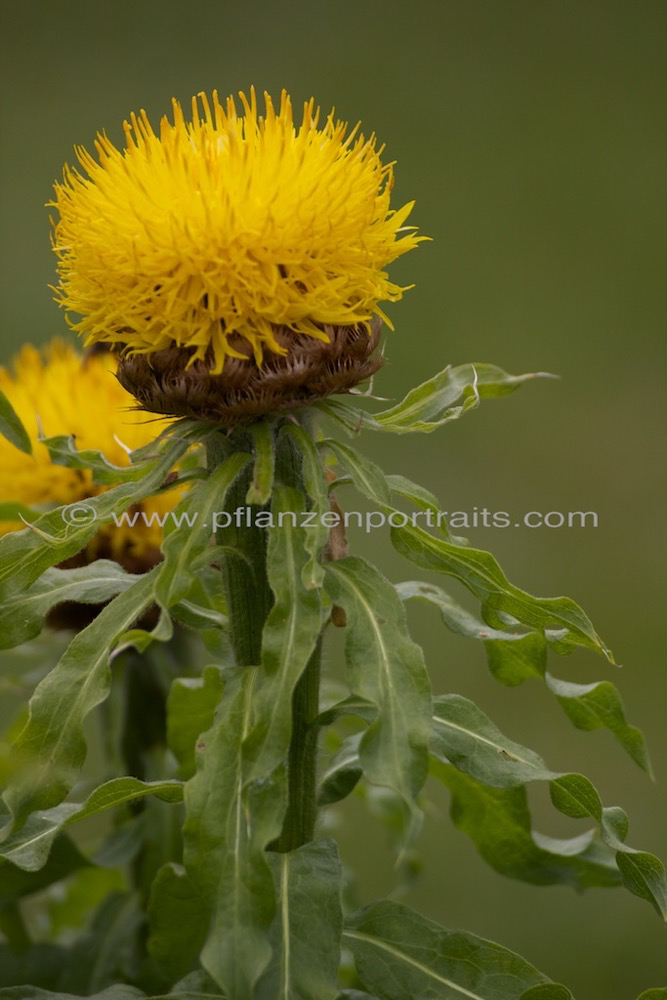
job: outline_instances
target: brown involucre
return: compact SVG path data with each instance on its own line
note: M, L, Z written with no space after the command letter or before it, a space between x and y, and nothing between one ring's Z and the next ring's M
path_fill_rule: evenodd
M373 356L380 342L381 319L375 317L370 323L353 326L322 326L328 342L282 328L274 329L275 338L287 353L281 354L265 351L261 367L254 360L249 342L245 338L229 339L232 346L246 357L242 359L227 356L222 373L212 374L213 355L190 363L193 349L177 346L143 355L121 355L117 376L119 380L147 411L175 416L187 416L206 422L231 426L274 412L278 413L307 406L334 393L346 392L373 375L384 364L381 355Z

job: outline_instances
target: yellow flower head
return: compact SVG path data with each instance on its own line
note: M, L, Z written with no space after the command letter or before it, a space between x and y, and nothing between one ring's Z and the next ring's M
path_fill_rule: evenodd
M234 346L240 336L250 343L256 363L261 364L264 350L286 354L274 333L276 326L327 341L323 326L367 323L375 314L384 317L378 302L399 300L406 289L391 282L384 267L422 240L405 224L413 203L391 210L392 164L383 164L375 136L367 138L330 115L321 127L313 99L305 104L301 125L294 124L290 99L283 91L278 113L265 93L266 114L259 115L254 89L248 98L241 93L242 116L230 96L223 107L214 91L211 104L204 93L192 101L192 120L186 121L179 103L173 101L173 123L163 117L156 135L144 111L125 123L126 148L119 151L103 133L96 138L97 159L79 147L75 153L86 175L66 166L62 185L57 183L55 203L60 217L55 227L54 249L59 259L58 302L81 319L68 319L73 329L85 335L87 344L99 341L121 343L132 353L148 353L173 346L194 348L192 360L214 357L213 372L221 372L226 356L245 357Z
M33 445L33 456L23 453L0 435L0 466L3 470L0 503L19 503L37 507L68 504L100 493L105 487L93 483L90 472L52 464L46 446L40 442L40 436L75 435L77 448L99 450L114 465L125 466L130 464L126 448L134 449L148 443L157 436L156 424L134 408L134 398L122 388L113 374L113 359L106 353L84 359L67 343L55 340L41 352L31 345L24 346L13 362L13 371L0 366L0 388L8 398L29 434ZM147 499L141 504L147 518L138 517L134 526L104 526L88 546L88 558L104 555L132 568L157 558L163 534L158 522L174 507L175 496L173 492ZM0 533L25 527L22 523L0 521Z

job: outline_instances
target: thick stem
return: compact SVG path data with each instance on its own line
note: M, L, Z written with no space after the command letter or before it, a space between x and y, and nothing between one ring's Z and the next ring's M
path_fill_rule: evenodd
M273 602L266 571L266 532L254 524L254 518L248 515L254 509L247 506L246 497L253 473L250 464L227 492L225 509L232 517L230 525L218 530L217 542L225 547L222 571L229 623L230 639L237 666L253 666L261 663L261 640L263 627ZM227 439L209 444L208 457L209 468L214 468L230 453ZM234 450L253 451L249 434L238 433L230 439Z
M267 574L266 530L257 527L246 503L246 497L252 474L250 464L226 495L225 508L232 516L232 523L218 532L217 541L224 546L223 581L227 603L231 644L234 652L237 666L258 666L261 662L262 631L273 602ZM321 637L293 694L293 726L288 758L288 803L282 833L273 847L282 852L291 851L313 839L316 816L316 782L318 727L312 725L319 712ZM275 478L285 485L303 489L300 454L292 438L287 435L277 435L275 453ZM214 439L208 450L208 468L215 468L229 453L230 449L252 451L251 437L247 433L237 432L230 438Z
M276 847L279 852L289 852L313 839L317 815L316 792L317 768L317 756L319 728L314 722L319 712L319 697L322 636L320 636L306 668L295 689L293 697L293 726L288 759L288 806L282 831Z

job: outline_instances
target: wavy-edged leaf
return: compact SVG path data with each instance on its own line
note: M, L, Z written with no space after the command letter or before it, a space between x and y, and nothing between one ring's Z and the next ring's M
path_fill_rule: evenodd
M315 516L312 524L306 526L305 547L310 556L303 570L303 578L305 585L309 588L321 587L324 577L324 570L320 562L321 555L328 539L329 529L325 522L325 516L330 510L329 494L319 453L312 439L300 425L291 423L286 425L282 432L291 435L302 455L302 474L305 492L311 503Z
M145 473L146 462L129 465L117 466L107 460L103 453L98 450L87 449L79 451L76 444L76 437L72 435L59 435L40 439L42 444L47 448L52 464L64 466L83 471L89 471L92 475L93 482L106 485L134 481L141 478Z
M633 894L648 901L663 919L667 921L667 881L663 863L654 855L631 848L625 844L628 828L628 818L620 807L603 807L596 789L587 778L579 774L566 774L558 777L550 783L551 800L557 809L574 818L589 816L595 819L599 826L601 839L616 853L616 859L625 887Z
M381 505L386 505L390 503L391 493L385 475L378 466L354 449L328 437L320 443L320 447L331 451L335 456L339 464L344 468L359 491L365 496Z
M178 761L180 777L186 780L195 774L195 750L198 737L213 725L215 712L221 700L223 687L222 674L217 666L206 666L200 678L176 678L172 684L167 703L167 736L168 746Z
M421 649L409 636L403 607L391 584L371 565L356 557L350 557L327 565L326 588L334 603L343 607L347 615L346 652L349 688L353 694L377 706L377 716L364 734L360 746L360 758L366 778L372 783L389 787L400 797L412 837L418 826L420 813L416 804L416 797L426 777L431 708L430 684Z
M329 840L307 844L290 853L269 853L268 858L273 874L278 908L269 936L273 951L271 962L257 984L255 1000L335 1000L337 993L336 982L339 963L342 927L341 893L342 887L342 871L335 842Z
M88 604L99 604L107 601L137 581L137 576L127 573L118 563L108 560L98 560L88 565L71 569L50 568L24 592L7 597L0 606L0 649L12 648L33 638L41 632L46 617L51 609L66 601L75 601Z
M559 680L546 671L545 676L547 687L556 696L559 703L577 729L588 731L604 728L609 730L637 764L651 775L652 772L650 761L643 735L638 728L627 723L623 703L619 692L611 682L603 681L586 684L580 684Z
M297 683L308 663L321 631L321 596L318 590L308 588L303 581L304 570L309 559L305 544L305 529L294 523L290 515L303 510L303 496L299 491L277 484L273 491L271 511L274 525L268 528L267 571L269 582L274 595L274 603L264 627L262 639L262 670L257 679L253 704L252 728L245 744L245 751L253 763L253 775L258 779L275 771L280 765L288 751L292 729L292 697Z
M260 420L253 423L250 428L254 446L254 462L252 479L246 495L246 504L262 505L266 504L270 498L273 485L275 457L274 456L272 424L267 420Z
M47 809L59 803L67 795L86 756L86 745L82 725L89 712L107 697L110 684L109 656L117 641L153 601L155 579L158 571L156 567L111 601L88 627L76 636L57 665L38 686L30 702L30 712L28 722L15 743L15 753L24 766L4 794L4 799L18 825L22 824L30 812L39 809Z
M542 633L558 652L567 652L579 645L604 654L610 662L614 663L613 657L598 635L589 619L577 604L569 598L536 598L510 583L494 557L488 552L454 544L444 538L433 536L417 525L391 528L391 539L398 552L418 566L455 577L482 602L482 614L485 622L494 628L504 628L507 616L514 621Z
M447 930L403 905L389 900L383 900L365 908L348 918L343 934L344 941L353 953L359 976L365 988L386 1000L480 1000L520 1000L526 990L549 981L538 970L514 953L495 943L465 932ZM562 1000L572 1000L571 993L564 991Z
M386 476L386 481L390 488L392 494L396 494L409 500L422 510L430 511L436 515L436 526L446 529L446 520L443 513L438 522L437 515L441 513L439 502L435 495L425 488L401 475L393 474Z
M433 723L430 747L431 754L444 763L451 763L457 769L490 786L508 788L533 780L548 781L560 775L550 771L537 753L508 739L472 701L460 695L452 694L433 698Z
M273 881L264 848L280 834L285 804L283 775L265 775L256 781L250 780L250 767L242 746L251 728L253 705L259 667L230 668L224 672L224 696L213 727L197 740L197 774L185 785L186 821L184 827L184 865L212 918L207 940L201 955L202 965L227 995L235 997L251 996L255 983L270 960L271 952L266 933L275 915Z
M546 373L532 373L514 376L493 365L485 363L476 363L447 368L409 392L404 399L394 406L373 415L346 402L330 399L315 406L339 422L350 435L358 434L362 429L395 433L429 433L458 418L478 405L481 398L490 398L511 393L525 382L540 377L555 377Z
M628 819L619 807L603 807L595 787L584 775L553 773L536 753L507 739L474 703L456 694L435 698L431 752L436 759L434 771L448 786L452 794L452 817L458 828L470 835L483 857L500 873L540 884L561 881L582 889L590 885L610 885L622 882L630 892L649 901L663 917L667 911L667 886L663 864L655 856L625 846ZM548 781L552 802L559 811L572 818L592 818L599 829L562 842L533 831L523 783L532 780Z
M152 883L148 907L149 936L147 946L150 955L170 981L177 980L189 972L197 963L197 959L206 939L208 929L209 915L197 890L182 865L169 862L159 870Z
M434 763L434 772L447 786L451 794L451 816L456 828L469 836L486 862L502 875L537 885L566 884L578 890L596 886L618 886L621 880L612 852L599 842L593 829L573 838L561 839L547 837L533 831L525 788L521 786L509 787L490 787L449 765Z
M175 510L171 520L176 527L168 534L162 546L164 557L155 586L156 599L162 609L167 610L173 605L187 597L195 577L193 563L205 550L213 534L213 520L215 512L222 509L227 491L252 457L248 454L237 451L224 461L201 482L191 489Z
M13 407L2 390L0 390L0 433L12 444L17 448L28 455L32 455L32 445L30 437Z
M93 791L83 803L63 803L50 809L36 811L31 814L24 825L0 844L0 857L26 871L34 872L41 869L49 857L51 846L58 835L64 828L107 810L152 795L164 801L173 803L183 801L183 782L172 779L148 782L129 776L109 780Z
M102 526L110 522L133 504L159 491L164 487L169 473L189 446L188 440L168 439L164 452L152 463L147 466L141 479L118 486L83 501L57 508L39 517L29 528L0 536L0 601L26 588L48 568L79 552ZM73 507L77 508L78 523L68 523L67 518Z
M583 685L558 680L546 671L547 643L543 635L518 625L505 625L503 629L492 628L463 607L438 586L417 581L410 581L396 585L397 594L404 600L415 598L432 604L438 608L445 623L450 630L462 635L483 641L490 670L496 679L509 686L514 686L532 678L542 678L576 728L588 731L600 728L607 728L639 766L651 774L650 760L643 736L639 729L627 723L622 699L616 688L609 680Z

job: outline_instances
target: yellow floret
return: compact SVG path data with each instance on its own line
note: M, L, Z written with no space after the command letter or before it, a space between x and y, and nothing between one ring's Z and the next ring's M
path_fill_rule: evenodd
M386 319L378 303L399 300L405 290L389 280L385 267L422 240L405 224L413 203L391 210L392 164L384 164L374 136L367 138L330 114L321 128L313 99L305 104L301 125L294 125L290 98L283 92L278 113L266 94L266 113L259 115L254 90L248 99L241 93L242 116L230 97L223 107L214 91L211 104L204 93L192 99L192 121L185 121L179 102L173 101L173 122L163 118L157 135L143 111L125 123L126 148L120 151L101 133L95 144L97 159L79 147L75 152L86 175L67 167L53 203L59 212L53 243L59 259L58 301L68 312L68 322L91 342L120 342L133 352L148 353L175 345L194 348L193 358L214 357L213 371L222 371L225 356L240 356L233 339L240 336L250 343L258 365L265 349L285 353L274 337L275 326L326 340L324 324L347 325L367 322L376 314Z

